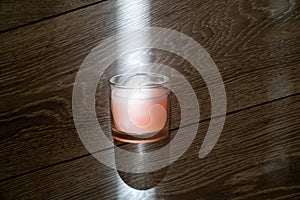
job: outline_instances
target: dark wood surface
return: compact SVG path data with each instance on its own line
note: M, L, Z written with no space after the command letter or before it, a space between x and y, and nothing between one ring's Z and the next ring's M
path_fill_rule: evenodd
M11 30L25 26L48 19L55 17L77 10L96 4L103 1L89 0L85 0L81 1L77 0L64 1L54 0L41 1L27 0L24 1L20 0L12 0L8 1L0 1L0 32L10 31Z
M68 1L62 6L57 1L46 1L42 6L37 3L18 1L11 3L1 3L0 67L0 132L0 153L1 157L0 176L0 199L42 199L47 198L62 199L66 198L81 199L275 199L300 199L300 139L299 135L300 49L299 1L277 1L271 2L249 1L159 1L147 1ZM200 103L201 115L200 122L191 118L191 124L184 124L186 133L199 122L198 134L193 144L181 158L167 168L160 183L150 190L134 190L123 183L116 170L111 169L98 162L83 146L76 131L72 116L72 90L76 74L82 62L92 48L105 38L134 25L137 19L140 24L174 29L186 34L198 41L210 54L218 67L224 81L227 94L227 117L224 130L217 144L211 153L203 159L198 159L198 153L210 119L210 99L205 83L188 62L170 53L152 50L140 52L142 56L149 56L153 61L171 66L183 73L193 87ZM105 100L103 105L97 105L100 124L108 130L108 112ZM180 120L178 104L174 104L171 119L171 135L175 135ZM142 17L123 20L120 13L131 12L133 8L140 9ZM125 64L120 62L114 64L107 73L107 78L125 68ZM132 177L128 174L122 177L138 185L146 181L147 177ZM98 89L100 98L106 99L107 87L102 85ZM19 11L13 11L19 6L24 7Z
M68 162L62 163L15 178L0 183L1 191L7 191L2 194L4 198L15 198L28 199L33 198L40 199L44 197L55 198L64 198L68 197L76 199L79 197L84 199L115 198L119 196L130 199L138 194L146 199L151 199L153 194L159 198L172 199L176 197L180 199L263 199L268 198L277 199L295 197L299 197L299 180L300 172L299 135L300 123L294 123L298 120L300 112L300 95L277 100L270 103L248 109L228 115L223 134L215 148L206 158L199 160L198 155L199 147L208 128L208 121L201 122L198 131L198 136L185 154L177 161L168 167L161 183L155 187L155 191L138 191L131 189L123 183L117 172L98 162L93 156L89 155ZM184 128L185 132L189 132L194 125ZM134 181L145 181L138 179Z

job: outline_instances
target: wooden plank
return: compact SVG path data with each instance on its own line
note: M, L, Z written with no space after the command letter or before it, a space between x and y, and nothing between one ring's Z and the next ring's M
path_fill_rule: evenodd
M1 134L0 149L1 161L0 178L4 179L71 159L88 154L78 138L72 119L71 103L73 83L78 69L81 63L90 50L99 42L106 37L111 35L134 22L129 21L127 25L123 25L115 18L121 10L126 8L127 4L113 1L90 7L20 29L1 34L0 72L0 97L1 101L0 114ZM175 29L192 37L208 50L219 68L225 83L228 101L228 112L232 112L300 92L299 79L299 53L300 43L296 21L299 4L295 4L289 13L281 13L282 19L270 18L270 14L260 10L265 7L270 9L269 5L244 1L232 3L228 5L221 2L209 1L198 3L191 1L187 2L179 1L154 1L151 5L151 15L142 19L141 24L151 18L151 25ZM210 100L204 82L194 72L189 64L169 54L162 54L156 59L178 69L183 73L193 86L200 102L202 112L201 119L207 119L210 114ZM178 116L174 116L172 128L178 126ZM107 118L100 118L101 123L107 123ZM140 7L144 8L146 4L139 2ZM168 7L168 10L162 9Z
M200 123L197 136L192 145L181 158L169 166L159 185L150 190L135 190L125 184L116 171L105 166L91 156L86 157L35 172L10 180L0 183L1 199L39 199L43 198L56 199L68 198L75 199L125 199L135 197L142 199L237 199L299 199L300 182L299 178L300 172L299 168L300 160L300 137L299 133L300 127L299 121L300 111L300 95L293 96L231 114L227 118L223 133L214 150L206 157L202 159L198 158L199 149L208 128L208 121ZM143 179L131 179L130 173L122 179L142 184L147 180L145 174ZM187 133L192 129L190 125L183 130Z
M31 24L32 22L36 22L47 19L53 16L57 16L64 13L91 5L93 5L100 1L92 0L87 0L81 1L77 0L63 1L56 0L52 1L51 0L43 1L25 0L27 1L17 0L12 1L0 1L0 31L7 31L19 27L21 27L27 24Z

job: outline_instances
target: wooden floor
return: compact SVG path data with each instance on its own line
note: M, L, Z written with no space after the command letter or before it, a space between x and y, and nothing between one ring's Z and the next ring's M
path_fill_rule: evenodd
M0 1L0 164L0 199L218 199L300 199L300 20L300 2L296 0L252 1L248 0L222 1L206 0L202 1L192 0L115 0L99 1L95 0L37 1ZM187 151L175 162L156 173L159 181L152 185L148 183L149 175L122 173L103 165L86 150L77 134L72 115L72 94L75 78L81 64L90 51L104 39L129 28L153 26L177 30L193 38L207 50L217 65L225 84L227 99L227 117L221 137L212 151L204 159L199 159L198 154L209 124L211 111L210 97L205 83L189 62L170 53L157 50L143 50L136 55L147 57L153 61L171 66L184 75L195 91L200 105L201 117L200 121L191 117L191 124L184 124L183 130L188 134L195 126L199 126L197 136ZM107 100L107 86L98 87L97 98L104 100L96 108L100 124L107 131L109 123ZM178 130L180 119L179 106L175 96L173 100L170 135L174 136ZM106 79L120 71L126 71L129 65L121 61L113 63L106 75ZM117 143L119 147L131 149L130 145ZM100 152L110 151L107 149L96 149Z

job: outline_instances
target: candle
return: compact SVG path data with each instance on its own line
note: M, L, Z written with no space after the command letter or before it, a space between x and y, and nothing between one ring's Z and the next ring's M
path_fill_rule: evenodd
M147 73L137 73L139 74L123 75L119 75L115 76L110 79L110 95L111 117L112 133L114 138L121 141L138 143L139 142L153 142L161 139L167 136L168 132L168 105L169 99L168 78L162 75Z
M113 118L116 129L123 132L128 133L140 134L147 133L157 132L163 129L166 123L167 119L167 112L168 92L166 89L152 88L123 89L117 88L112 91L111 102Z

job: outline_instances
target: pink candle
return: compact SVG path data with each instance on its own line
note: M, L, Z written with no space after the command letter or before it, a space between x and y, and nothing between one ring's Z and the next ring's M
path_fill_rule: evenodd
M134 89L114 88L111 93L111 106L114 123L117 130L129 134L142 134L149 133L158 132L163 129L166 123L167 119L168 94L168 90L161 88L140 88Z

